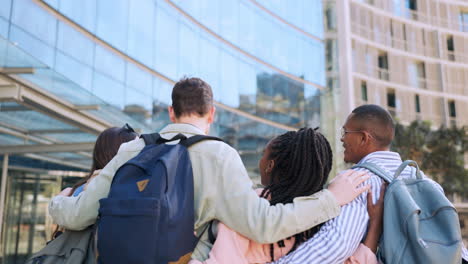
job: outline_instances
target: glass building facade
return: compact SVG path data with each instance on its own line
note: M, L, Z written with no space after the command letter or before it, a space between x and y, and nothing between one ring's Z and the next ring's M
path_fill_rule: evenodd
M45 0L0 0L0 70L0 78L45 93L65 107L71 103L77 112L69 114L70 119L63 120L63 115L49 115L53 106L37 102L0 100L0 147L6 146L65 145L69 143L81 144L77 149L63 152L42 150L32 153L11 153L4 164L9 164L6 180L0 183L5 186L1 249L4 263L20 263L24 257L41 248L50 236L51 223L46 211L46 205L52 196L76 176L86 175L86 169L90 167L90 150L80 150L80 146L93 142L102 128L129 123L141 132L157 131L168 123L167 106L171 104L170 94L173 84L184 76L202 78L212 86L217 108L217 119L211 133L222 138L238 150L252 178L258 178L257 164L264 145L275 135L305 126L321 126L322 94L325 83L322 1L297 0L293 1L249 0L137 0L93 0L71 1ZM76 115L82 115L103 127L83 126ZM13 71L25 68L35 70L29 73ZM0 87L0 95L8 93Z

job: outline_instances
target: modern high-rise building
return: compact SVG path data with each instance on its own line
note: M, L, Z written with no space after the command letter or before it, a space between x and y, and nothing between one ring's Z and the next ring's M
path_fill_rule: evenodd
M434 129L443 125L447 127L454 125L460 127L468 125L468 1L453 0L323 0L325 19L326 66L327 72L327 92L323 94L322 100L327 102L327 106L334 109L322 113L322 123L327 124L329 131L337 130L343 125L348 114L357 106L370 103L385 106L398 122L406 125L415 120L429 121ZM466 203L457 205L464 241L468 242L468 216ZM339 169L346 166L342 160L342 146L338 133L334 138L330 138L333 142ZM465 156L465 166L468 166L468 152Z
M362 104L371 103L385 106L400 123L407 124L414 120L429 120L434 127L455 125L459 126L468 125L468 1L452 0L324 0L326 52L327 86L330 91L328 101L334 103L336 118L330 125L339 128L351 110ZM337 135L335 141L337 150L342 146Z
M275 135L304 126L321 126L326 82L322 1L218 0L98 0L65 1L51 0L0 0L0 149L2 172L0 187L0 254L4 263L23 263L25 258L42 247L51 235L51 220L47 213L47 204L50 198L79 177L87 174L91 164L93 143L99 133L106 128L128 123L141 133L156 131L168 122L167 109L173 84L183 76L197 76L207 81L213 87L218 116L211 134L221 137L238 150L252 178L258 178L257 163L264 145Z

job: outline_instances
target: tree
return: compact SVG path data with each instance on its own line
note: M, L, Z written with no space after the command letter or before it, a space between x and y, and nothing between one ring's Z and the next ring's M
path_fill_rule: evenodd
M456 193L468 199L468 171L465 167L465 153L468 153L468 127L465 126L460 128L455 127L447 128L443 126L436 130L431 130L430 122L418 121L414 121L408 126L404 126L400 124L396 124L395 138L391 149L401 154L403 160L408 159L415 160L424 171L426 175L432 178L441 184L447 194L452 194Z

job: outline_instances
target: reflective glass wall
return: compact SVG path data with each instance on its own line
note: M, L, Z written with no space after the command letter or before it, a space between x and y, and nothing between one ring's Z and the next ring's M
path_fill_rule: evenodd
M123 110L126 114L156 130L168 122L166 107L171 103L170 94L173 83L184 76L199 76L212 85L218 106L218 119L213 133L224 138L240 151L254 178L259 152L270 138L290 128L320 125L321 89L325 84L322 10L321 1L296 0L285 5L282 1L216 0L183 1L179 0L99 0L68 1L48 0L0 0L0 35L35 57L48 66L99 97Z

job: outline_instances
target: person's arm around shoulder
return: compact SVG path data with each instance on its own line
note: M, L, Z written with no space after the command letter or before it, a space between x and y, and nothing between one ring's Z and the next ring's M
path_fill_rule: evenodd
M139 139L134 140L123 144L116 155L101 171L98 176L94 177L87 185L85 190L76 197L71 197L59 195L54 197L49 204L49 212L56 224L70 230L82 230L90 225L94 224L98 216L99 202L100 199L107 197L109 192L111 183L115 173L124 163L138 154L142 147L144 147L144 143L138 141ZM133 150L127 150L126 147L131 147L135 147ZM140 144L143 144L140 149Z
M337 216L340 212L340 206L349 202L366 190L370 187L356 188L359 184L368 179L367 175L350 171L337 177L331 184L329 188L307 197L298 197L290 204L270 206L269 202L265 199L259 198L252 187L252 183L239 156L235 150L231 148L221 161L220 170L216 176L220 178L218 182L219 196L215 201L215 217L229 227L243 235L259 243L272 243L301 232Z

